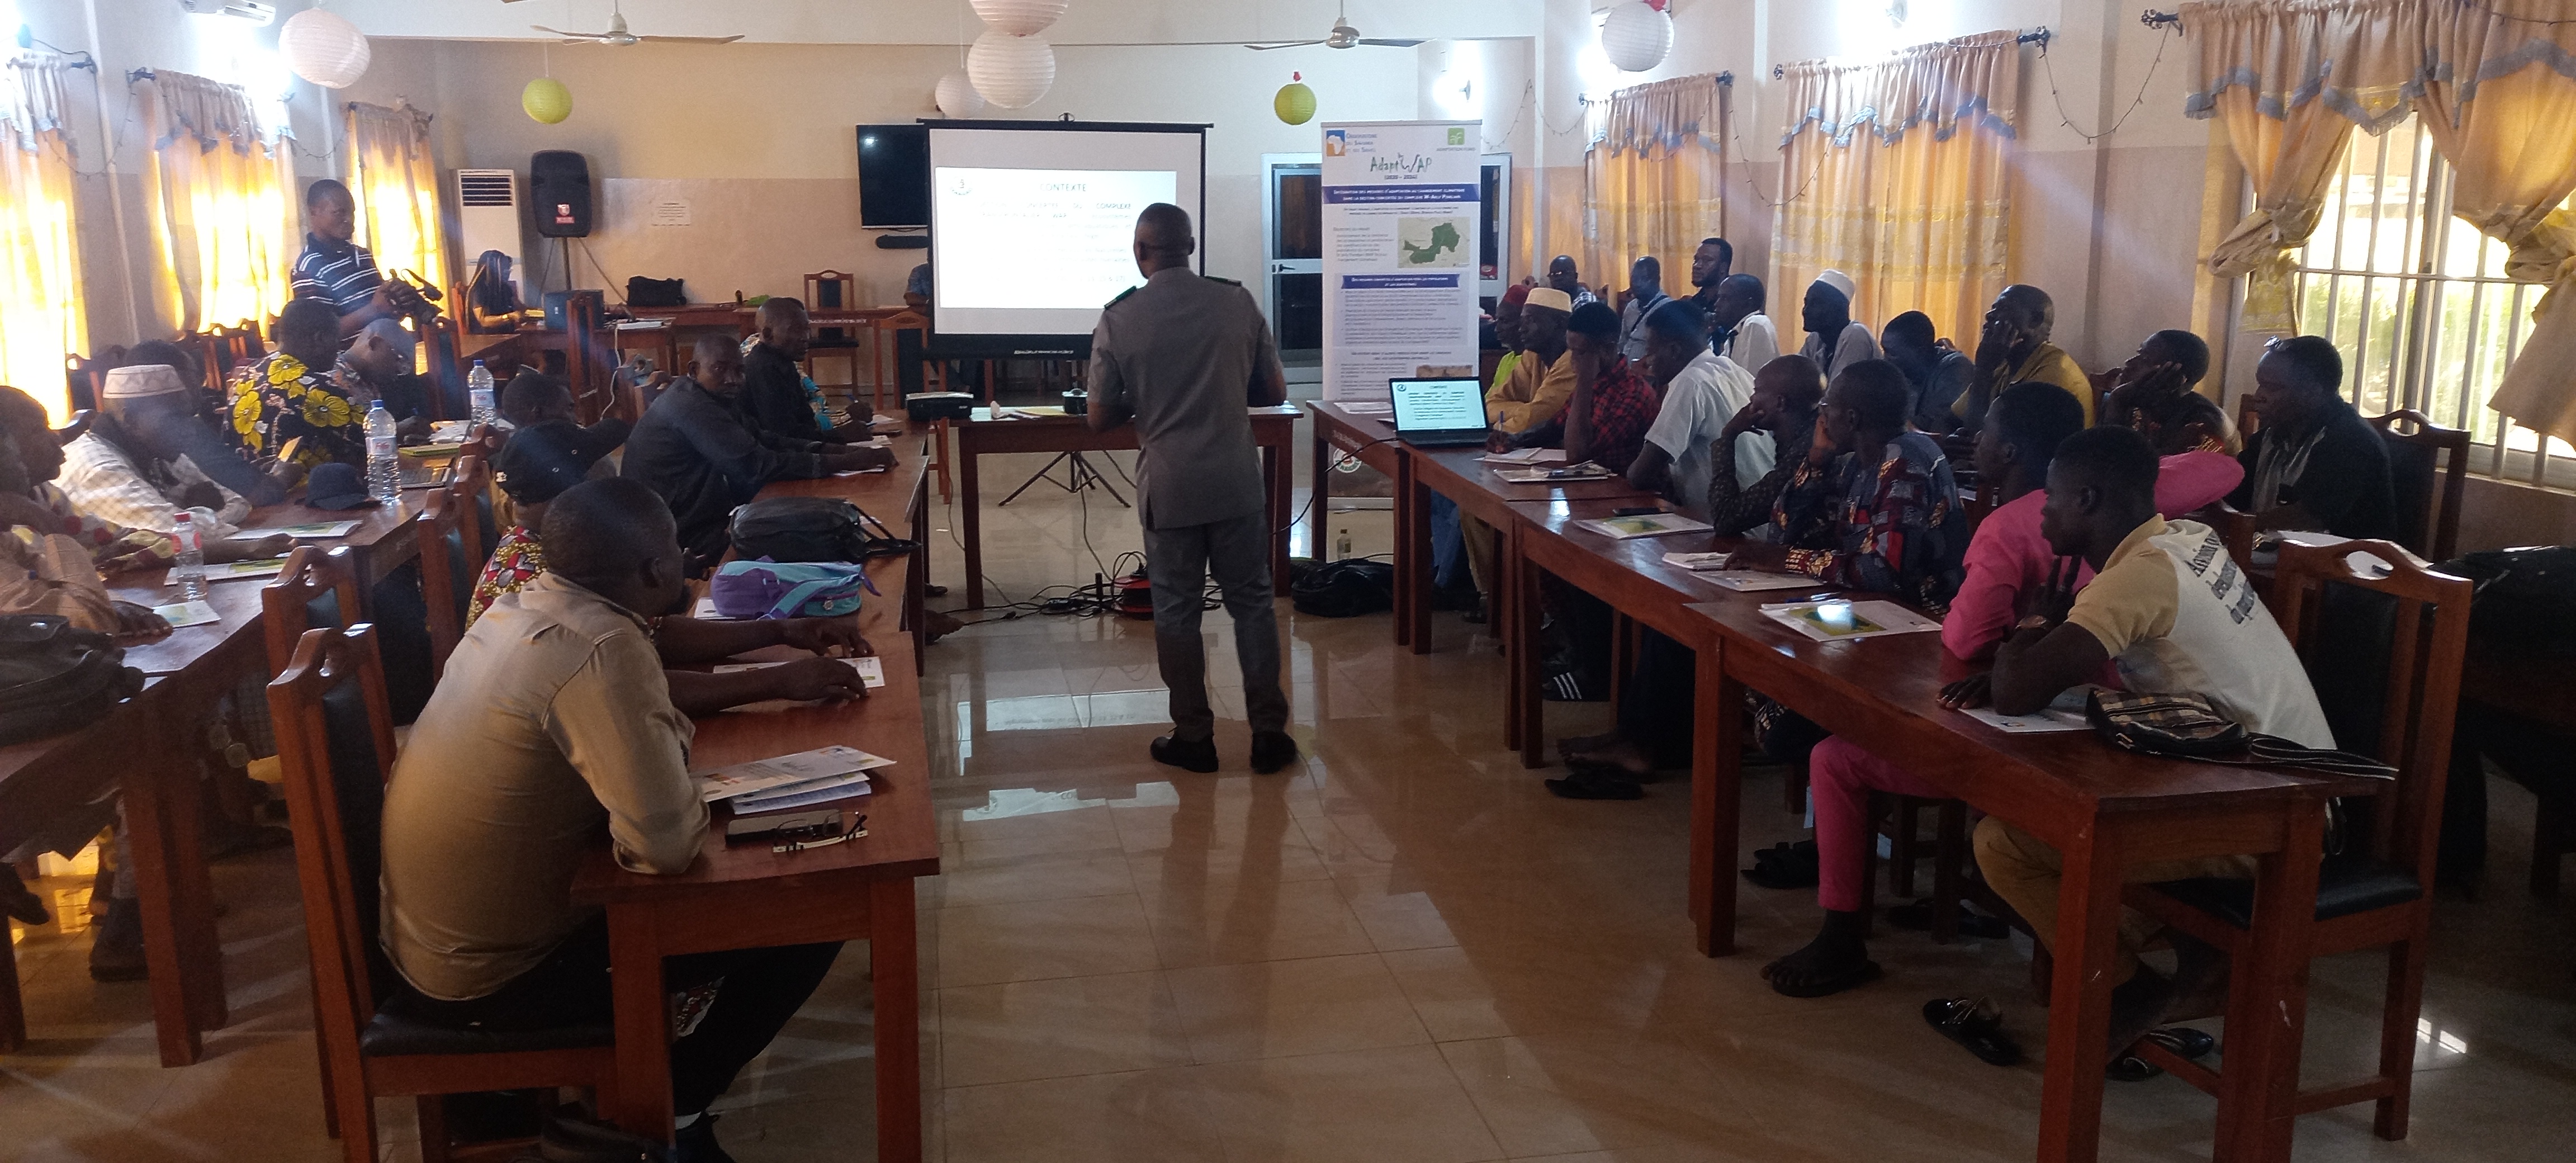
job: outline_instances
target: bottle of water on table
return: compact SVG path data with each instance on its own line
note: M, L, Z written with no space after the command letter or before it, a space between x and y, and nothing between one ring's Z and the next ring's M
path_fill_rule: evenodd
M208 595L205 562L201 530L195 525L191 512L182 508L174 513L173 538L176 544L177 556L173 577L180 587L184 601L204 600Z
M396 423L379 398L371 404L365 420L369 495L383 502L392 503L398 500L400 491Z
M468 375L469 399L471 419L475 426L492 424L496 417L494 377L479 358L474 363Z

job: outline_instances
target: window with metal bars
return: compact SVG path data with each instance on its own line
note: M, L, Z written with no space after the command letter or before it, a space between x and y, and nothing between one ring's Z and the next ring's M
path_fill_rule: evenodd
M2411 407L2444 426L2470 428L2478 445L2471 455L2471 472L2507 479L2576 488L2576 448L2521 427L2485 407L2531 330L2530 312L2547 288L2506 278L2507 247L2451 214L2452 171L2412 117L2377 138L2356 131L2340 171L2330 185L2318 226L2298 255L2297 297L2301 329L2332 341L2346 358L2345 394L2366 417Z

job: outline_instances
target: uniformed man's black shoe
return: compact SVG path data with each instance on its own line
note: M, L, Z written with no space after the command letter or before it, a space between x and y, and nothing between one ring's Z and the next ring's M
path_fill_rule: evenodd
M1150 746L1151 756L1156 762L1198 773L1214 773L1219 767L1217 752L1212 739L1189 741L1180 739L1175 735L1167 735L1153 740Z
M1278 772L1296 761L1299 755L1299 748L1294 738L1283 731L1254 732L1251 750L1251 766L1256 773L1265 775Z

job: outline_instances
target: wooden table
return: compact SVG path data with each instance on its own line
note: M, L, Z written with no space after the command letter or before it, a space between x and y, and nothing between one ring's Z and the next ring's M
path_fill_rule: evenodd
M1313 423L1310 507L1319 545L1329 500L1329 482L1337 451L1382 473L1395 484L1394 547L1395 564L1394 639L1398 646L1410 645L1416 633L1416 604L1408 598L1415 571L1407 569L1407 560L1429 541L1411 536L1412 507L1403 502L1413 489L1409 446L1396 439L1390 415L1354 412L1344 405L1323 401L1309 402Z
M729 812L720 807L696 864L678 876L647 876L620 869L604 843L590 853L572 888L576 903L605 907L609 926L619 1083L612 1121L628 1131L669 1140L672 1115L668 1058L669 1016L660 973L664 956L831 941L868 940L873 992L878 1160L915 1163L923 1156L914 878L940 872L929 780L931 771L914 639L898 627L904 603L869 603L861 613L861 627L883 656L887 685L865 700L769 713L721 713L699 720L690 762L699 770L835 744L854 746L897 761L876 774L874 794L837 801L846 822L864 812L869 834L835 846L779 855L760 845L727 848L720 835ZM862 477L810 482L854 494L923 483L922 461L912 457L890 474L893 486ZM900 567L904 592L915 593L922 564L916 558L877 563L880 581Z
M1910 771L2057 847L2064 859L2038 1157L2051 1162L2096 1159L2113 964L2127 867L2145 861L2250 853L2258 858L2250 955L2237 965L2218 1118L2218 1159L2287 1159L2306 1009L2306 940L2313 921L2327 799L2376 793L2374 781L2143 757L2115 750L2088 732L2011 736L1938 706L1944 658L1937 634L1910 634L1844 643L1817 643L1767 618L1758 609L1765 595L1745 594L1689 607L1706 622L1697 670L1691 904L1703 953L1731 952L1744 692L1756 688L1837 735L1880 755L1903 756Z
M1136 426L1128 423L1106 433L1092 431L1083 417L1047 415L1007 420L973 419L953 423L961 480L962 539L970 609L986 605L980 529L979 456L990 454L1040 452L1063 453L1138 449ZM1274 590L1284 593L1288 576L1290 499L1293 472L1284 458L1291 447L1298 408L1282 406L1249 409L1254 441L1260 451L1274 539L1272 570Z

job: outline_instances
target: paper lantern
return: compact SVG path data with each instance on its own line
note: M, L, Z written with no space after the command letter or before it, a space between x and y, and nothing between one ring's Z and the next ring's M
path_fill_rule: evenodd
M970 0L972 8L986 25L995 30L1014 36L1029 36L1045 30L1063 15L1067 7L1067 0Z
M556 124L566 120L573 108L572 96L562 83L550 77L541 77L528 83L522 93L522 108L533 120L546 124Z
M989 30L976 39L968 54L967 71L975 90L996 107L1019 108L1035 103L1050 89L1056 73L1056 61L1050 44L1041 37L1011 35Z
M974 87L966 75L961 73L950 73L942 77L935 88L935 104L944 115L951 118L970 118L982 113L987 101Z
M1302 125L1312 118L1317 108L1316 95L1310 87L1302 83L1302 73L1292 73L1292 82L1278 90L1274 98L1274 111L1281 121L1290 125Z
M287 19L279 29L278 47L281 57L296 75L313 84L330 89L346 88L361 77L371 62L371 48L367 39L353 23L338 15L318 9L306 9Z
M1663 61L1673 43L1674 31L1669 15L1650 6L1642 0L1620 0L1611 6L1601 28L1600 41L1604 54L1613 66L1622 71L1640 72L1652 69Z

